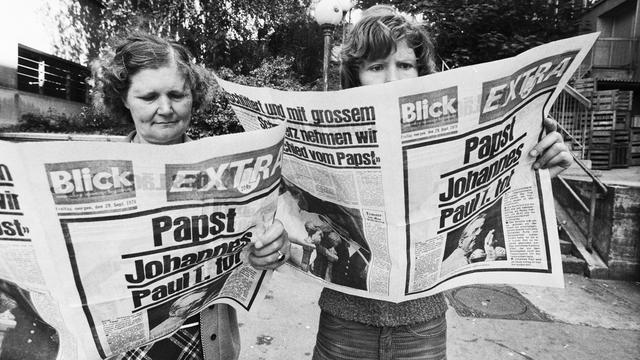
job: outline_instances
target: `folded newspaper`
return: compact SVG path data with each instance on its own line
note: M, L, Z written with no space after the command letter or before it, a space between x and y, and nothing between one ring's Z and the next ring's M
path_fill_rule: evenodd
M542 122L553 102L593 45L598 34L589 34L536 47L514 58L462 68L409 80L332 92L286 92L263 88L253 88L218 80L247 132L162 147L123 143L0 143L0 356L46 359L104 359L172 334L190 316L219 301L247 311L261 298L269 272L255 270L244 261L243 250L277 216L284 224L292 243L291 267L302 276L300 281L314 281L347 293L395 302L426 296L458 286L479 283L518 283L562 287L562 270L549 173L531 169L535 158L528 153L544 134Z

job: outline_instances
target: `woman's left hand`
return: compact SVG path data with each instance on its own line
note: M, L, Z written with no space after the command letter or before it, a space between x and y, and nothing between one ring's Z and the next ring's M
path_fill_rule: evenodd
M273 224L262 234L258 236L256 241L250 245L248 259L250 264L256 269L263 270L275 269L285 263L290 254L290 243L288 239L287 233L282 224L279 220L274 220Z
M570 167L574 160L563 140L562 135L557 131L557 122L550 118L545 118L544 125L547 133L537 145L530 151L529 155L537 158L533 165L533 169L548 169L551 177L552 178L556 176L563 171Z

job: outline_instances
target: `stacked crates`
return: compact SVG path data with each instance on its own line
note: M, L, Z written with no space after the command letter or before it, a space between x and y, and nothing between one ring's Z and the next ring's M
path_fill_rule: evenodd
M588 146L589 150L589 157L592 161L592 168L597 169L609 169L629 166L631 158L631 148L630 144L631 138L631 111L633 95L633 91L608 90L604 91L593 91L591 98L592 104L591 133Z
M631 123L630 138L631 136L630 143L631 148L630 153L630 165L635 166L640 166L640 115L635 115L637 116L633 116Z

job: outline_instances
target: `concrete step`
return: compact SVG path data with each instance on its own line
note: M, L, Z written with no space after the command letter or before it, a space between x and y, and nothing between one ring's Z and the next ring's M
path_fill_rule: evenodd
M572 255L562 254L562 259L563 273L568 274L576 274L585 275L587 271L587 264L585 260L581 258Z
M574 247L572 242L568 240L563 240L561 237L560 240L560 244L561 254L566 255L572 255L573 253Z

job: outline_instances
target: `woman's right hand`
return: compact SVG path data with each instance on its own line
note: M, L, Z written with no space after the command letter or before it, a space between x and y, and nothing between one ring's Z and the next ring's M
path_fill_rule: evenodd
M248 259L249 263L255 268L261 270L272 270L277 268L286 262L290 255L290 243L288 239L287 233L282 224L279 220L274 220L273 224L262 234L258 236L256 241L250 244Z

